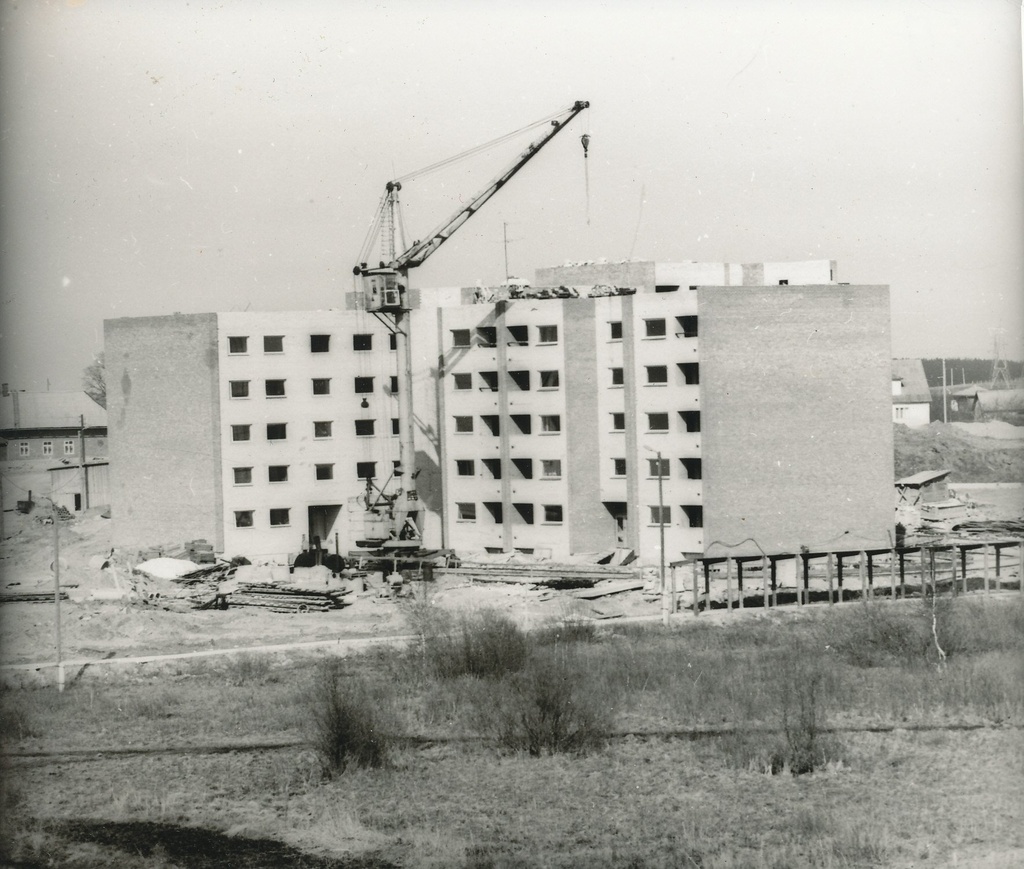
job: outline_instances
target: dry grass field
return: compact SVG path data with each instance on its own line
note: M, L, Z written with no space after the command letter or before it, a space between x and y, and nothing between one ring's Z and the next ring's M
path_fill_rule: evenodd
M1024 863L1024 605L1017 594L988 599L918 600L762 612L724 621L683 621L672 628L568 623L526 635L500 614L445 615L424 604L406 615L421 641L405 651L382 649L343 661L252 656L179 662L156 673L87 671L60 696L51 688L10 689L3 695L2 858L8 866L171 867L724 867L1012 867Z

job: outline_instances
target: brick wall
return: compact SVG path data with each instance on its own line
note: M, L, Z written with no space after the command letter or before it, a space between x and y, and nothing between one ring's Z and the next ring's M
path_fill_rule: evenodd
M111 320L105 321L105 346L111 499L114 544L121 547L139 547L206 537L219 551L223 546L219 429L219 409L216 314L200 314Z
M711 287L699 289L701 419L703 448L705 547L717 540L733 543L752 537L767 551L795 551L799 546L858 549L866 545L887 545L893 524L893 447L891 419L889 289L883 286L776 286L763 288Z

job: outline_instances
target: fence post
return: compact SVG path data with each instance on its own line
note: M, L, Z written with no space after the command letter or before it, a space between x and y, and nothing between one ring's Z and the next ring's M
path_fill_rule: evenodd
M699 614L699 593L698 588L700 560L695 559L693 565L693 578L692 601L693 613L695 617Z
M1024 594L1024 542L1019 543L1018 581L1019 591Z
M762 555L761 565L762 573L763 601L763 606L766 610L769 606L769 574L768 559L766 555Z
M727 566L726 573L727 608L730 614L733 608L732 589L732 558L727 556L726 561Z
M927 579L926 550L924 546L921 546L919 550L920 554L920 572L921 594L922 598L927 596Z
M896 550L895 546L890 553L890 600L896 600L896 565L898 557L902 561Z
M982 547L983 553L983 575L984 593L987 597L990 593L989 576L989 546L986 542Z
M826 553L826 574L828 589L828 601L830 606L834 605L834 594L833 571L832 553Z
M777 606L777 559L770 559L771 596L771 603L773 607ZM796 563L794 563L794 567L796 567Z
M737 576L737 584L738 606L740 610L744 609L743 571L743 562L737 558L736 562Z

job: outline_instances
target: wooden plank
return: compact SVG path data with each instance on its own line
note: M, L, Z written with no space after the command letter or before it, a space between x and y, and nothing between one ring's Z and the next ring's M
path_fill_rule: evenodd
M570 592L571 595L577 599L588 600L614 594L643 589L645 584L643 581L612 581L596 585L590 589L586 589Z

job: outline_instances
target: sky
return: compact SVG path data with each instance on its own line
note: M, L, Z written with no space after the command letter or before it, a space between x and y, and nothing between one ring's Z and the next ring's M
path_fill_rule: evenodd
M80 389L81 371L102 347L104 319L206 311L340 308L384 182L491 140L584 99L592 104L411 277L414 287L494 284L510 272L530 279L535 268L593 259L736 262L836 259L841 282L891 285L892 351L896 357L991 356L997 339L1004 358L1024 359L1024 101L1020 0L518 0L505 4L437 0L368 2L313 0L2 0L0 15L0 380L26 390ZM413 238L423 236L503 168L535 133L403 186L404 222ZM579 136L591 135L586 164Z

